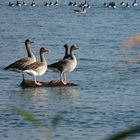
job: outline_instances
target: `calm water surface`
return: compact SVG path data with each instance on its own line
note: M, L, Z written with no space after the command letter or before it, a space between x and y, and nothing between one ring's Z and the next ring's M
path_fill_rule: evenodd
M137 47L132 49L128 54L123 54L120 49L124 40L128 37L136 33L140 32L140 6L135 8L125 9L126 8L109 9L102 7L102 1L97 2L83 15L74 13L73 9L67 5L67 1L61 1L61 5L47 7L43 6L43 1L39 2L37 7L33 8L29 6L23 7L9 7L6 1L1 0L0 9L0 54L1 58L0 75L0 134L1 140L46 140L47 138L44 133L40 132L38 127L26 120L16 112L16 108L28 112L38 119L49 131L48 133L53 136L54 140L102 140L110 135L118 132L119 131L139 124L140 120L140 65L131 63L122 69L117 68L119 65L138 54L139 50ZM34 38L33 51L39 59L39 47L48 47L52 53L45 55L49 64L63 57L63 44L77 44L81 47L76 53L78 64L75 70L67 75L70 82L78 83L78 87L48 88L23 88L19 86L22 79L21 75L19 73L4 71L3 68L9 64L22 57L26 54L24 44L24 40L30 37ZM46 74L38 78L38 80L47 81L59 79L59 75L48 70ZM135 137L130 138L136 140L140 139L140 134ZM59 116L61 116L55 124L53 120ZM93 0L90 4L94 4Z

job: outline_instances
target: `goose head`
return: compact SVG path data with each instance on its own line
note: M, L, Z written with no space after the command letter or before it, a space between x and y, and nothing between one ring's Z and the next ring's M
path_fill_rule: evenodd
M46 52L49 52L48 48L42 48L44 47L40 48L40 53L42 54Z
M79 49L79 47L75 45L72 45L71 48L72 51L75 50Z
M68 50L68 46L69 48L68 44L65 44L64 46L65 50Z
M33 44L31 43L35 43L30 39L26 39L25 41L25 45L30 46Z

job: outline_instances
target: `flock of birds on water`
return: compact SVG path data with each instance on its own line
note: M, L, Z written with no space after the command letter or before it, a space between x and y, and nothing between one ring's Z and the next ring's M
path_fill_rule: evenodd
M16 61L4 68L6 70L10 70L22 73L23 81L24 83L25 79L25 74L27 74L33 76L35 85L37 86L41 86L42 84L42 83L37 81L36 78L37 76L41 76L41 75L45 74L48 68L54 71L59 73L60 75L60 81L64 84L62 85L67 85L68 81L67 83L66 73L73 71L76 68L77 64L77 60L75 54L74 56L74 51L80 48L76 45L72 45L70 46L66 44L64 46L65 50L65 54L63 58L60 60L54 63L48 65L47 61L44 55L44 53L49 52L48 48L40 48L40 61L36 61L36 58L32 50L32 45L33 41L30 39L26 39L25 41L25 45L27 53L27 57L22 58ZM69 50L70 47L70 52Z
M133 3L129 4L127 1L126 3L122 1L121 3L117 4L113 1L108 3L104 2L103 5L105 7L115 9L118 7L122 7L127 8L134 7L138 6L137 0L134 0ZM77 2L73 1L69 1L68 5L71 6L77 7L78 8L73 10L77 13L85 13L87 12L87 8L89 8L92 6L86 1L88 0L84 0L84 2L79 4ZM37 6L37 2L36 4L35 0L31 0L33 1L29 4L26 3L26 1L16 1L16 2L15 4L11 2L9 2L9 6L11 7L16 6L22 6L31 5L33 7ZM59 5L59 1L57 0L53 1L51 1L47 2L47 0L44 4L44 6Z
M36 61L36 58L32 51L31 47L33 42L31 39L27 39L26 41L25 39L25 44L27 52L27 57L20 59L4 68L6 70L10 69L22 73L23 81L25 80L25 73L30 75L34 77L34 82L36 86L40 86L43 84L39 82L36 79L37 76L40 76L46 73L47 69L50 69L56 72L60 73L60 81L65 85L67 85L67 82L66 73L73 71L76 68L77 64L77 60L75 55L74 54L74 50L78 50L78 46L74 45L70 46L66 44L64 46L65 50L65 54L63 58L60 60L52 64L48 65L48 64L45 58L44 53L50 51L46 48L40 48L40 61ZM88 0L84 0L84 2L80 4L78 4L75 2L70 1L68 4L70 6L74 6L80 8L82 9L76 9L73 11L80 13L86 13L86 9L89 8L90 8L90 4L86 1ZM11 7L16 6L23 6L29 5L25 2L27 1L16 1L16 4L9 2L9 6ZM105 7L112 8L114 9L118 7L115 2L110 2L108 3L104 2L103 5ZM43 5L45 6L54 5L59 5L59 4L58 0L55 0L55 2L47 2ZM130 5L127 3L121 2L119 5L123 7L130 7ZM137 1L135 0L134 1L131 5L131 8L133 5L133 7L138 6ZM31 4L30 5L34 7L37 5L35 1L36 0L32 0ZM69 50L70 47L70 52Z

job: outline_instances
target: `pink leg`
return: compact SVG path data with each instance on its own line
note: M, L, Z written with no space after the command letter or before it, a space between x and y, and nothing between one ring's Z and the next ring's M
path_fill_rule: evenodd
M36 81L36 77L34 76L35 85L37 86L41 86L43 84L41 83Z
M60 73L60 80L64 85L68 84L65 82L64 76L64 73Z
M67 84L67 82L66 73L63 73L63 78L66 84Z

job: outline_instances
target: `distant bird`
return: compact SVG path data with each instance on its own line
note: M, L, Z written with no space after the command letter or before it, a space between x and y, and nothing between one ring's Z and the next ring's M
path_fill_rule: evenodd
M49 5L54 5L53 2L50 2Z
M35 0L32 0L31 6L34 7L36 6Z
M16 3L16 6L21 6L21 4L18 0Z
M27 5L26 1L23 1L23 5L26 6Z
M116 7L116 6L115 2L110 2L107 7L115 9Z
M70 6L77 6L77 3L75 2L70 1L68 4Z
M125 6L125 2L124 4L123 0L120 4L121 6Z
M48 52L48 49L46 48L41 48L40 51L40 62L35 62L27 66L23 69L23 73L26 73L34 77L34 79L35 85L39 86L43 85L39 82L37 82L36 77L36 76L40 76L44 74L46 72L48 65L47 67L47 62L44 55L45 52Z
M137 0L133 0L135 1L132 3L132 6L137 6L138 5L136 1Z
M106 8L108 5L105 1L103 4Z
M75 50L80 49L74 45L72 45L70 51L70 55L72 57L68 59L64 59L52 64L48 65L48 68L52 69L52 70L60 73L60 81L65 85L67 84L66 73L73 71L76 67L77 65L77 61L76 57L73 52Z
M79 9L75 9L75 11L74 9L75 13L79 13L84 14L87 12L87 8L84 6Z
M89 8L90 8L89 3L88 4L87 0L85 0L85 2L83 4L84 7Z
M25 44L28 56L16 61L16 62L13 63L4 68L5 70L9 70L7 69L19 72L22 72L23 79L24 81L24 73L22 71L26 66L31 64L35 62L36 62L36 58L33 53L31 49L31 46L33 42L31 39L27 39L26 41L25 39Z
M54 5L59 5L58 2L58 0L56 0L54 3Z
M71 0L68 4L69 6L73 5L73 2Z
M12 7L14 6L14 4L10 2L9 1L9 6Z
M49 6L49 3L47 2L43 5L45 6Z
M127 2L125 7L130 8L130 6Z
M75 2L71 5L73 6L77 6L77 3Z

